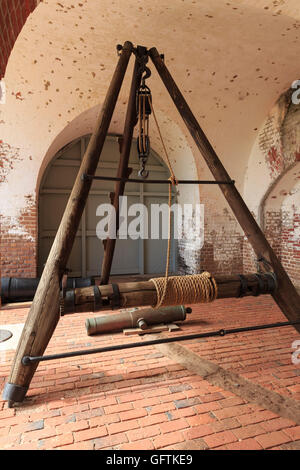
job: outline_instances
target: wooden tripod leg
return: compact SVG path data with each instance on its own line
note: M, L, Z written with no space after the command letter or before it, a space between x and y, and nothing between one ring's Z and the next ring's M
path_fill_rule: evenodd
M220 184L219 186L255 252L258 258L264 258L272 265L274 272L277 276L278 286L276 293L272 294L274 299L286 317L291 321L296 321L300 319L300 298L288 275L266 239L263 233L234 185L224 185ZM206 162L216 181L231 181L229 176L188 105L173 79L156 48L152 48L149 52L152 60L160 76L172 99L183 119L190 133ZM300 333L300 325L295 325L296 330Z
M128 166L134 128L137 122L136 101L136 96L141 80L141 71L139 68L138 60L136 58L132 81L124 127L124 128L119 165L117 173L117 177L122 178L128 178ZM114 253L116 243L116 239L111 239L107 238L105 242L104 256L102 266L101 279L100 284L104 285L108 284ZM119 217L119 197L124 194L125 182L117 182L115 188L113 203L113 205L116 211L116 220L118 221ZM117 223L117 231L118 229L118 222Z
M9 381L5 386L3 398L9 401L9 405L23 400L37 365L23 366L22 361L23 355L42 355L53 333L59 319L60 289L60 281L64 272L67 261L71 251L75 237L91 186L91 181L82 178L83 174L95 174L100 156L127 67L129 59L133 50L133 46L130 42L126 42L123 48L94 131L83 159L63 216L49 255L19 342L10 374Z

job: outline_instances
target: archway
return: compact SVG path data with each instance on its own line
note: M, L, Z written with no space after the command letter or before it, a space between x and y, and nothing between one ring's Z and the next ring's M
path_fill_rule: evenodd
M268 195L264 203L263 210L264 219L263 220L265 233L268 239L271 240L272 246L288 273L291 279L297 287L300 287L300 268L299 264L300 248L300 215L299 211L300 203L300 161L292 165L276 183Z
M42 178L39 191L39 204L38 273L41 274L60 222L65 207L79 168L80 163L90 138L90 134L76 139L62 148L49 163ZM103 243L96 236L96 226L99 219L96 215L97 206L109 203L109 195L114 189L114 183L106 181L94 181L89 196L88 200L68 263L71 277L100 276L103 256ZM164 272L165 266L165 255L167 247L167 240L138 239L134 240L129 238L124 240L117 240L114 261L112 267L112 274L156 274ZM125 194L128 198L128 205L139 203L145 204L150 216L150 207L151 203L160 204L166 204L168 200L168 187L164 185L154 185L137 183L127 185ZM109 135L106 140L96 174L104 176L115 176L118 164L119 154L118 135ZM155 152L151 150L147 166L154 179L168 179L168 169ZM136 147L133 142L130 158L130 167L133 168L132 177L136 179L139 165ZM175 243L172 243L171 271L175 271ZM134 217L127 217L129 222Z
M244 194L250 203L250 207L257 216L258 221L269 241L295 285L300 286L299 256L300 252L299 214L300 200L299 182L300 174L300 106L291 101L292 92L289 90L281 95L267 117L261 129L257 140L253 148L249 163ZM254 259L249 250L245 251L244 266L252 267ZM253 193L253 186L256 181L256 191Z
M269 189L264 198L261 205L261 220L263 228L272 245L282 262L295 285L300 287L300 269L299 265L300 247L300 159L300 106L289 101L285 116L282 122L281 133L282 159L278 159L279 171L282 171Z

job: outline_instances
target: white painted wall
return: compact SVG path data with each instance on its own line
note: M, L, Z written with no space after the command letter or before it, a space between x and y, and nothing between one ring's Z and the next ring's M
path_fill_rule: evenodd
M259 178L259 188L268 186L268 175L263 162L256 174L251 174L253 154L249 157L263 122L276 99L298 76L299 1L295 0L286 1L224 0L183 1L155 0L120 0L84 0L80 2L47 0L41 3L29 18L16 43L10 58L5 77L7 100L5 105L0 105L0 152L8 158L4 170L5 181L0 185L0 212L6 225L16 227L22 209L34 203L42 169L61 144L91 130L98 106L102 103L117 60L115 46L127 40L150 47L155 46L165 54L166 63L227 169L252 208L256 208L263 191L258 190L254 197L248 187ZM149 84L153 92L153 103L160 119L177 177L211 177L154 69ZM228 207L217 187L201 187L201 201L205 203L210 225L216 230L219 222L228 223ZM121 132L132 68L131 64L109 132ZM197 200L197 190L184 191L179 187L182 200ZM163 157L157 135L153 132L152 142L155 150ZM233 221L232 229L237 230Z

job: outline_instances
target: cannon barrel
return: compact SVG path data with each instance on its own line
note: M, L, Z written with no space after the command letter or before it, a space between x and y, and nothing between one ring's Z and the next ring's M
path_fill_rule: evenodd
M120 331L129 328L140 328L143 330L147 329L150 325L183 321L186 319L186 314L192 312L191 308L187 308L182 305L180 306L171 306L158 309L149 308L143 309L135 309L110 315L104 315L100 317L92 318L87 319L85 324L88 335L93 335L99 333L105 333L115 331Z
M33 300L40 278L27 278L5 277L1 277L1 284L0 289L1 299L2 303L11 303L16 302L29 301ZM70 289L75 288L81 288L91 286L95 284L94 278L75 278L67 277L66 287Z
M157 302L157 293L154 283L150 281L141 281L97 286L67 290L64 297L61 300L61 306L60 310L62 315L80 312L93 312L126 308L155 306ZM254 274L217 276L214 277L217 287L217 299L226 298L237 298L247 296L255 296L267 294L271 294L276 291L277 287L276 279L273 273ZM184 303L184 300L179 303Z

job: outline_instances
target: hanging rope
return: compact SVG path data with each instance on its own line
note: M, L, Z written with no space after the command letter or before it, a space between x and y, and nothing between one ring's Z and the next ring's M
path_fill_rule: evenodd
M152 99L148 98L149 105L158 131L159 135L164 151L170 174L169 180L170 180L172 184L169 184L169 195L168 199L169 215L168 234L168 238L167 257L166 264L165 277L159 279L163 279L163 287L162 292L159 291L157 295L158 300L157 304L154 308L159 308L163 305L167 305L164 303L167 294L169 274L170 255L171 243L171 230L172 222L171 215L172 193L172 187L178 184L178 182L175 176L169 157L160 129L156 116L152 103ZM170 305L180 305L174 303Z
M173 170L169 157L160 129L151 100L148 98L150 108L153 115L166 158L170 174L169 180L173 183L169 185L169 215L168 242L166 266L165 277L159 278L151 279L155 286L157 294L157 302L154 308L159 308L163 306L200 303L204 303L211 302L217 298L218 291L215 279L207 272L200 274L185 276L173 276L169 277L170 251L171 245L171 214L172 192L172 187L179 184Z
M159 135L164 151L166 157L167 163L169 169L170 175L171 175L169 179L171 180L172 184L178 184L174 173L173 170L169 157L166 147L164 143L158 122L156 116L153 106L152 101L149 97L148 99L149 105L158 131Z
M216 281L209 272L204 272L199 274L184 276L176 276L157 278L151 279L155 286L157 294L157 302L154 308L158 308L158 306L166 306L187 304L204 303L212 302L217 298L218 292ZM168 287L166 290L166 282Z

